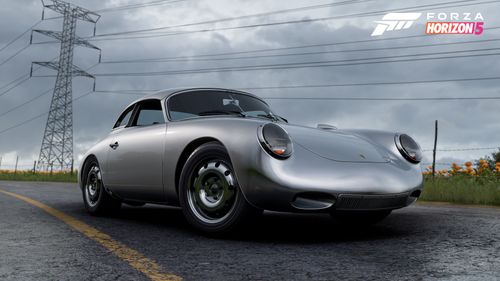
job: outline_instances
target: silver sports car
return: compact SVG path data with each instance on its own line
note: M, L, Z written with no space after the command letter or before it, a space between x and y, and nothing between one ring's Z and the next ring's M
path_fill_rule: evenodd
M288 124L287 120L273 113L266 102L251 94L235 90L199 88L168 90L141 98L126 108L115 123L110 134L87 152L80 167L79 180L86 209L92 214L100 214L119 208L122 203L139 206L148 203L181 206L187 221L199 230L211 233L222 233L232 230L251 216L266 210L290 212L329 212L338 220L344 222L375 222L384 218L393 210L410 205L417 200L423 187L423 179L419 163L422 157L419 145L407 134L369 130L341 130L329 125L321 124L316 128Z

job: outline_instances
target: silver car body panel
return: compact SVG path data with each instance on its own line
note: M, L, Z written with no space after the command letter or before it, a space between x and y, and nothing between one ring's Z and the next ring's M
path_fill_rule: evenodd
M110 192L124 199L173 205L178 205L178 178L186 149L208 141L217 141L224 145L230 157L236 177L247 202L262 209L282 211L296 211L302 208L294 203L302 194L342 199L343 205L358 209L400 208L417 200L409 194L423 188L423 179L420 167L405 160L396 147L394 137L396 133L371 130L325 130L282 123L278 123L290 136L293 146L293 154L288 159L280 160L270 156L262 147L258 138L258 128L272 121L261 118L246 118L234 116L208 116L185 119L180 121L171 121L165 108L169 97L185 92L211 89L175 89L161 92L138 100L161 99L165 112L166 123L150 126L115 129L102 141L89 150L84 159L91 155L95 156L101 164L103 181ZM109 146L117 140L120 144L115 150ZM321 202L317 206L329 206L333 204ZM217 91L241 92L222 89L213 89ZM304 199L300 202L307 202L311 199ZM394 204L403 200L404 204Z
M165 124L159 124L145 127L140 127L122 128L112 134L112 138L111 143L119 142L119 146L115 149L109 148L105 172L106 182L107 187L121 197L148 201L152 201L163 196L163 163L165 146L166 128Z

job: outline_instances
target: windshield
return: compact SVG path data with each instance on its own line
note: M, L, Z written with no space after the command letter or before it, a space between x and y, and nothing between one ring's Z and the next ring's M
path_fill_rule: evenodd
M202 91L187 92L175 95L168 99L168 107L170 116L173 121L200 116L219 115L232 115L246 117L255 117L273 119L277 119L266 103L258 99L248 95L235 93L233 92L208 90Z

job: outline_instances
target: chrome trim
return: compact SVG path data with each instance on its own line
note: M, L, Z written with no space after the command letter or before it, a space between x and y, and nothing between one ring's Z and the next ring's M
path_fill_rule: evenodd
M417 161L417 160L412 158L403 146L400 139L401 135L405 135L401 133L397 133L394 138L395 144L398 150L404 158L413 164L418 164L422 161ZM421 151L420 145L414 140L415 142L418 146L420 151Z
M264 151L270 155L271 156L280 160L288 159L292 155L294 150L293 145L293 141L292 141L290 136L286 130L281 126L277 124L273 123L265 123L267 124L260 125L257 130L257 134L259 142ZM267 142L263 134L263 130L266 125L275 125L282 129L287 135L290 140L290 143L291 151L288 155L284 156L278 155L271 151Z

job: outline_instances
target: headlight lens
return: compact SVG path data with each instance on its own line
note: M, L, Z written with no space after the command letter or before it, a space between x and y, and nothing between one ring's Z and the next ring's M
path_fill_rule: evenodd
M405 134L399 134L401 135L396 135L395 142L396 140L396 145L398 149L405 159L406 159L412 163L420 163L422 159L422 153L419 145L409 136Z
M281 159L285 159L291 156L292 152L292 143L290 137L284 129L277 125L272 123L269 123L259 128L259 139L262 146L270 155L276 158Z

